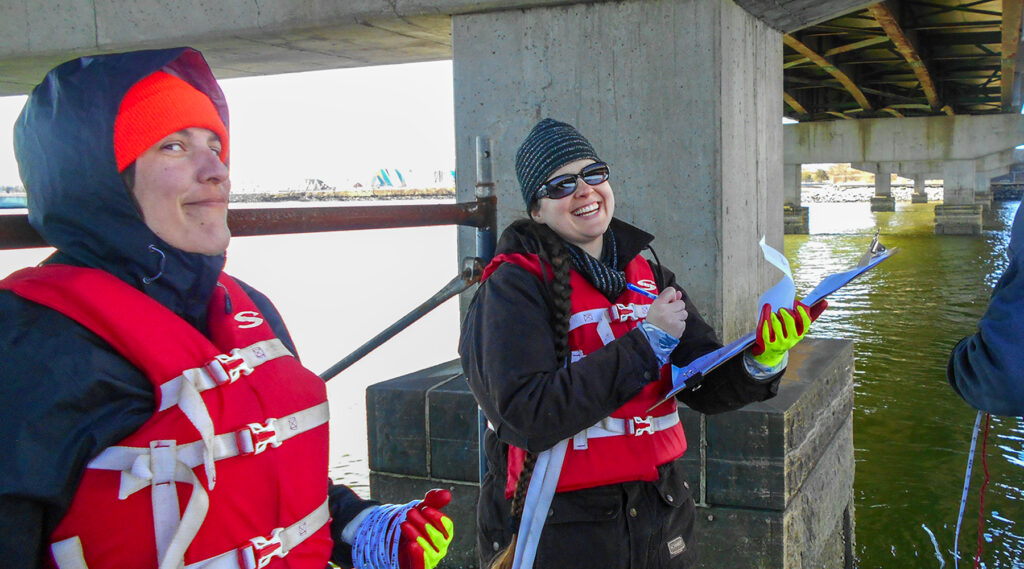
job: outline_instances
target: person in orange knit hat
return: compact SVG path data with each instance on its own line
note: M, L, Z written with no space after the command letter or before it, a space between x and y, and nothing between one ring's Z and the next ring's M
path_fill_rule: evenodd
M201 54L191 48L177 48L85 57L59 65L33 90L15 126L15 150L29 202L29 222L57 251L37 267L17 271L0 282L0 411L7 432L0 445L6 465L0 483L0 565L6 568L195 567L245 569L284 567L322 569L331 561L344 566L431 569L444 557L454 534L451 519L440 511L451 500L447 490L436 490L406 505L378 504L328 480L328 408L324 381L302 366L281 315L262 293L222 272L228 243L229 123L224 96Z

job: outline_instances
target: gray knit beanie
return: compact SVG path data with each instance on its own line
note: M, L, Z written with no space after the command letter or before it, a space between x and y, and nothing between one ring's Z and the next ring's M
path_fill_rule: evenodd
M567 163L582 159L600 160L589 141L572 126L546 117L533 128L517 151L515 159L516 173L527 209L532 207L539 189L552 173Z

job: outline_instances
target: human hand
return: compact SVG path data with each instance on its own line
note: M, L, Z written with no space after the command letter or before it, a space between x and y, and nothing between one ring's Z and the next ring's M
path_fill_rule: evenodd
M401 533L399 545L399 569L433 569L446 555L453 536L453 521L439 510L451 501L451 494L448 490L434 489L427 492L422 503L409 510L404 521L401 525Z
M767 367L775 367L781 362L784 354L801 340L809 329L811 323L817 319L827 306L827 301L821 300L810 308L798 301L794 301L794 310L797 314L797 319L791 310L780 308L776 313L772 313L770 305L764 305L757 324L755 344L751 348L751 354L758 363Z
M670 287L666 287L653 302L646 317L646 321L676 338L680 338L685 330L688 315L685 304L682 300L682 292Z

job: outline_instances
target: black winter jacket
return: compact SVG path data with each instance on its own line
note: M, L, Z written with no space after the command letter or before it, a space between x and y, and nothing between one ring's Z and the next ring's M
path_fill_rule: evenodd
M495 426L499 439L536 453L544 450L605 418L637 394L647 383L658 378L660 365L642 332L637 328L568 367L560 367L555 357L554 338L550 323L551 301L547 285L520 266L505 262L480 286L469 308L462 327L459 351L468 381L487 419ZM695 410L711 415L775 396L781 374L764 381L754 380L744 369L740 358L733 358L705 378L700 389L681 391L676 398ZM686 329L670 360L680 366L722 346L713 329L703 320L695 304L669 270L651 262L660 289L670 286L682 291L688 314ZM620 270L653 241L651 234L615 219L611 227L617 237ZM531 239L524 238L516 223L503 232L496 253L535 253Z
M505 262L477 289L462 326L459 350L464 371L477 401L494 430L487 429L484 442L488 472L482 484L478 514L481 531L505 526L504 538L480 535L481 556L485 559L493 553L490 540L506 542L511 530L504 487L508 443L535 453L549 448L606 417L638 394L645 385L659 377L660 364L639 328L633 330L580 360L562 368L556 357L554 335L550 322L552 302L547 284L522 267ZM752 402L769 399L776 394L782 373L761 382L748 375L740 358L734 358L706 377L698 390L682 390L676 398L695 410L710 414L732 410ZM699 311L671 271L651 262L660 289L670 286L682 291L688 315L685 331L670 361L681 366L722 346L712 329L701 317ZM617 238L620 270L654 240L650 234L614 218L611 227ZM496 253L537 253L533 239L523 234L519 221L509 226L499 240ZM662 480L658 491L679 493L680 480Z
M182 48L80 58L55 68L32 93L15 126L15 151L28 196L30 224L58 251L43 263L62 263L105 270L150 296L205 333L207 303L224 264L224 255L210 256L181 251L162 241L146 226L117 169L113 149L113 125L122 96L136 81L158 69L170 70L209 95L227 125L225 98L199 51ZM154 395L148 378L95 334L60 313L0 290L0 415L4 429L0 452L0 568L39 568L47 555L48 537L66 512L88 461L138 428L154 411ZM344 486L331 486L332 535L369 504ZM288 349L296 351L278 311L264 295L242 284ZM336 538L335 561L350 564L350 549ZM151 245L163 251L165 259L151 250ZM143 277L161 276L146 285Z

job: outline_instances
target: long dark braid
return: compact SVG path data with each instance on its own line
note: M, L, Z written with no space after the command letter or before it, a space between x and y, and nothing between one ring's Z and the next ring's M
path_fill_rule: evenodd
M552 305L551 324L554 337L556 358L560 367L569 363L570 352L568 336L571 307L570 260L563 240L555 232L545 225L530 221L523 223L522 228L526 234L537 239L537 254L552 267L553 275L550 286ZM522 516L525 499L530 480L537 460L537 454L527 452L514 491L510 511L512 519L517 525ZM490 565L490 569L512 569L517 541L517 531L512 537L510 544L496 556Z

